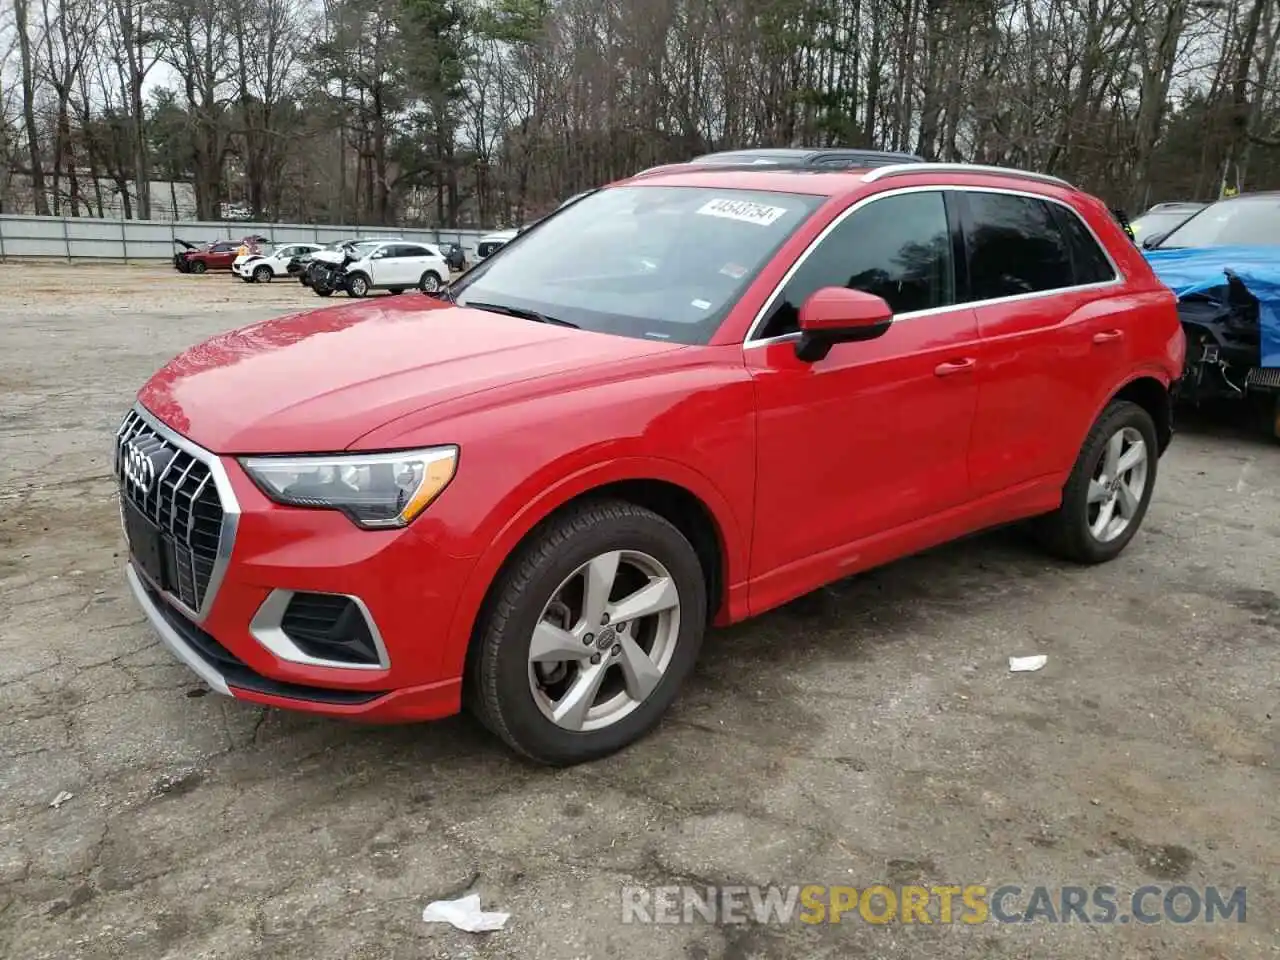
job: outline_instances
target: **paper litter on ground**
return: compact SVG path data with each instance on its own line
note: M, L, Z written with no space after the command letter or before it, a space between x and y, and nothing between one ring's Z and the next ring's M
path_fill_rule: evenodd
M424 910L422 918L424 922L444 922L466 932L488 932L502 929L509 917L509 913L481 911L479 894L471 894L458 899L435 901L428 904Z
M1015 657L1013 656L1009 657L1009 670L1012 672L1030 672L1040 670L1047 662L1047 655L1031 655L1033 656Z

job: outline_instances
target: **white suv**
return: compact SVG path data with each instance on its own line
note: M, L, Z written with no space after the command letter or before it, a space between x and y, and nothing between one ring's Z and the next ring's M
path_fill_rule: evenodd
M318 244L301 242L280 245L268 254L256 253L249 253L238 255L232 265L232 272L247 282L268 282L275 277L286 275L287 266L291 259L321 250L322 246Z
M387 289L396 294L415 286L424 292L435 292L450 278L450 271L445 258L439 249L429 244L399 240L371 245L361 250L363 257L347 265L345 272L345 288L350 296L362 297L374 289Z

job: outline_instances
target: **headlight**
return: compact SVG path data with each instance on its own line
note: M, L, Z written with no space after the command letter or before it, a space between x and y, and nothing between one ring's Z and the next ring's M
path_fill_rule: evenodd
M247 473L267 496L279 503L295 506L341 510L360 527L372 529L405 526L425 510L444 490L455 474L459 451L456 446L443 446L403 452L333 456L262 457L245 458L240 461Z

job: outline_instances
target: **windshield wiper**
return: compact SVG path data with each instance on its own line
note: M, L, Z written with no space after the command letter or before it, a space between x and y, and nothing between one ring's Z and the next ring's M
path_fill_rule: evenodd
M532 310L504 305L474 301L459 305L535 321L552 325L579 329L578 325L566 320L554 317Z

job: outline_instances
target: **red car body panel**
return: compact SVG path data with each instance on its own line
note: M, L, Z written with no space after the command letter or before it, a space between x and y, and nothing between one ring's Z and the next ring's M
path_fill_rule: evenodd
M142 405L172 429L221 457L241 510L231 562L203 627L259 674L288 683L384 693L363 705L314 703L236 689L248 700L378 721L435 718L458 710L465 657L487 591L507 559L536 524L573 498L608 485L658 481L697 498L714 524L722 560L722 595L712 600L720 625L756 614L834 580L979 529L1053 510L1089 428L1110 398L1138 377L1168 387L1181 373L1184 345L1172 298L1099 201L1046 182L953 173L946 184L1005 187L1067 201L1103 241L1123 276L1114 283L1012 301L949 307L896 323L880 338L835 349L817 363L797 360L793 340L743 344L749 328L800 253L849 205L874 193L939 182L926 171L866 183L849 172L805 175L704 169L647 175L642 182L807 192L830 197L758 273L707 346L688 346L567 329L414 297L389 298L279 318L216 337L169 362L138 394ZM395 450L455 443L461 450L455 479L423 515L403 530L361 530L338 512L278 506L260 491L234 458L242 454ZM389 670L316 667L279 659L251 636L247 626L271 589L359 593L392 654Z

